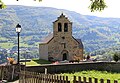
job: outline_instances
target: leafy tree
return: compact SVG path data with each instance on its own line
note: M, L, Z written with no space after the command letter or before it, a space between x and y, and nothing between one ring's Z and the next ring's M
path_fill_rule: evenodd
M108 7L107 6L105 2L103 1L105 0L89 0L91 1L91 5L89 7L91 10L91 12L97 11L101 11L105 9L104 8Z
M119 59L120 61L120 53L115 53L113 57L113 60L117 62Z
M6 8L6 5L1 1L3 0L0 0L0 9L5 8Z
M91 11L92 12L96 11L100 11L105 10L103 9L107 7L107 6L105 2L103 1L105 0L90 0L91 2L90 6L89 7ZM4 3L3 4L2 0L0 0L1 5L0 6L1 9L6 7ZM43 0L38 0L40 1L41 1ZM18 1L20 0L15 0ZM36 1L37 1L37 0L33 0Z

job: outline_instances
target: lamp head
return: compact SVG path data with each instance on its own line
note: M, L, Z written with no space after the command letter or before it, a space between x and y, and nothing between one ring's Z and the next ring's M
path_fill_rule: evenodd
M21 25L17 24L16 27L16 32L19 33L21 32Z

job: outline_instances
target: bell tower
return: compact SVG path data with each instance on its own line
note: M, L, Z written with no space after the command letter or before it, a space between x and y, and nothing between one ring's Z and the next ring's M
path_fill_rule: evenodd
M57 20L53 22L53 32L52 39L50 36L49 39L50 37L49 41L48 41L45 43L40 44L40 53L41 53L40 55L41 59L47 59L51 61L60 61L69 60L67 61L76 60L83 60L83 45L81 41L82 40L79 40L75 39L72 35L72 22L62 13L57 19Z
M71 23L67 17L64 16L66 15L63 15L63 12L57 19L54 23L53 21L53 35L54 37L58 36L56 37L61 36L59 37L66 36L66 37L71 36L72 38L72 21Z

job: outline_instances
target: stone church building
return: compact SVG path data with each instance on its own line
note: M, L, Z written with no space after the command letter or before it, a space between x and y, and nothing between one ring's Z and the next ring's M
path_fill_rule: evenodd
M69 60L67 61L76 60L83 60L83 45L80 39L78 39L78 40L73 37L72 34L72 21L71 23L67 17L64 16L66 15L61 14L57 19L54 23L53 21L53 35L48 36L48 38L46 38L44 42L40 43L39 46L40 59L51 60L60 61Z

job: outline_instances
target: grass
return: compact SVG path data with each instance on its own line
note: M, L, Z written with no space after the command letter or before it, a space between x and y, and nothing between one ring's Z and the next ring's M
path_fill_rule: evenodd
M42 64L39 64L34 61L29 61L31 62L26 62L26 65L29 66L37 66Z
M29 62L26 62L26 66L37 66L45 64L50 64L52 63L46 60L40 59L34 59ZM25 62L21 62L24 64L25 64Z
M20 43L20 47L30 47L32 46L24 43Z
M47 61L48 60L38 59L33 59L33 61L39 64L51 64L51 62Z
M0 36L0 40L6 40L8 39Z
M17 46L17 44L15 45L14 43L8 42L4 42L6 43L0 43L0 47L2 48L9 49L13 47L13 46ZM34 45L29 45L24 43L20 43L20 47L32 47Z
M6 43L0 43L1 48L8 48L6 49L11 48L15 45L12 43L8 42Z
M109 79L111 80L111 83L113 83L114 80L118 80L118 83L120 83L120 73L115 73L104 71L100 71L93 70L89 71L84 71L72 73L64 73L61 75L68 76L70 81L74 80L73 79L73 76L78 76L85 77L89 78L88 77L94 78L98 78L98 80L103 79L105 80L105 83L106 83L106 80Z

